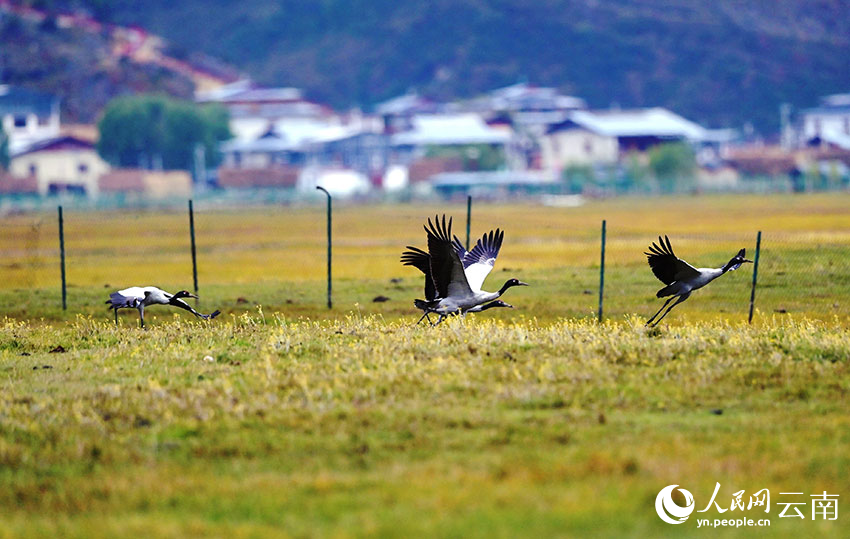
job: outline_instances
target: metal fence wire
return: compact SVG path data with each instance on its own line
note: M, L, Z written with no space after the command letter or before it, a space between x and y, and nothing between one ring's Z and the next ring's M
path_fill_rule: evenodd
M756 316L791 315L828 319L834 315L847 317L850 313L850 250L847 233L801 233L773 232L762 230L754 302ZM650 307L661 307L662 299L654 300L654 293L665 285L654 278L642 254L657 237L621 237L609 228L606 260L605 313L610 316L634 312L654 312ZM698 291L675 310L693 315L702 312L747 316L749 312L755 266L747 264L735 271L722 276ZM746 233L724 234L680 234L670 238L675 254L695 267L720 267L744 247L750 260L755 258L759 230ZM634 288L643 289L643 309L638 305L639 299L634 297ZM635 251L641 241L644 245L641 250Z
M195 205L193 222L185 208L113 212L64 212L64 227L69 297L93 298L82 291L148 284L203 290L209 284L239 288L232 300L250 296L256 283L274 283L274 289L294 289L280 283L309 283L302 302L323 305L327 246L324 208L266 208L247 211L200 208ZM531 281L541 291L525 295L511 291L509 300L533 314L545 305L558 304L561 316L614 319L633 314L649 317L664 303L654 295L664 285L653 276L644 253L658 236L622 227L616 220L608 220L604 229L604 274L602 265L603 229L601 220L580 230L552 231L551 236L539 237L519 227L506 238L505 256L487 282L493 290L509 275ZM763 228L755 300L755 317L850 318L850 216L829 231L774 231ZM398 263L398 255L408 241L408 230L422 237L418 244L425 248L420 212L400 220L405 210L396 210L394 226L371 223L370 207L347 208L339 219L334 215L334 293L368 303L400 277L409 287L392 295L400 312L408 308L421 278ZM61 305L59 216L42 213L3 216L0 244L1 288L20 291L37 290L57 309ZM753 265L746 265L699 290L671 313L687 314L689 319L727 318L746 321L750 305ZM755 257L758 229L737 232L669 234L675 254L696 267L720 267L744 247L750 260ZM455 235L465 240L467 207L455 210ZM477 217L473 206L471 242L475 242L490 221ZM309 218L269 223L275 213L309 212ZM191 227L197 235L197 269L193 268ZM377 313L392 306L370 305ZM80 300L69 301L69 310L75 309ZM32 316L38 316L38 305L32 304ZM354 304L341 302L338 309Z

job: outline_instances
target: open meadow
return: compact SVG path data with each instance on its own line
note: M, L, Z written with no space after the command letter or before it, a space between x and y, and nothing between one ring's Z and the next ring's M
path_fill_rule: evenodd
M455 217L454 233L465 238L465 205L334 206L334 309L326 308L324 205L220 210L195 202L200 310L224 312L210 323L162 306L146 310L147 329L139 329L136 311L123 311L116 328L104 303L113 290L138 284L193 290L186 211L64 212L69 310L61 310L57 224L53 213L0 216L0 537L507 536L691 536L696 535L847 536L842 505L850 494L850 339L850 195L711 196L593 201L576 208L474 204L471 240L494 227L506 229L502 253L484 288L495 289L512 276L532 285L509 290L503 298L515 307L450 320L437 328L417 326L413 298L422 296L422 276L397 260L405 245L425 247L424 220L444 211ZM643 252L658 234L668 234L677 255L697 266L721 266L742 247L753 257L757 231L763 231L753 325L747 324L753 266L725 275L681 304L654 330L642 324L662 304ZM674 527L656 515L656 494L674 483L692 492L698 512L706 507L718 482L717 504ZM837 520L812 519L811 494L839 494ZM597 323L601 220L607 220L604 322ZM770 527L701 529L696 520L742 518L770 520ZM805 519L780 517L783 502L803 502ZM769 489L771 506L746 508L747 501L760 489ZM745 509L729 510L735 494L742 490Z

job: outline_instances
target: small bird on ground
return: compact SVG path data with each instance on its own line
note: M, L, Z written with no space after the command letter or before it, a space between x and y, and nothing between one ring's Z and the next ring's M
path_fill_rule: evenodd
M664 239L659 236L657 245L654 241L646 254L648 258L648 262L655 276L667 286L658 291L656 295L659 298L671 296L653 317L646 322L646 326L654 327L677 305L687 300L692 292L706 285L727 272L737 270L743 263L753 263L745 257L745 249L741 249L738 253L723 266L719 268L695 268L674 254L668 238L665 234ZM652 323L671 301L678 296L678 300L667 309L662 316Z
M213 319L220 314L219 309L207 315L198 312L182 299L189 297L197 299L197 296L184 290L171 294L154 286L132 287L112 293L106 302L109 306L108 308L114 310L116 325L118 321L118 308L134 308L139 311L141 327L145 327L144 320L144 310L146 306L155 305L170 305L184 309L205 320Z
M430 219L425 227L428 238L428 254L430 258L430 273L434 288L434 299L416 302L416 306L426 312L440 315L439 323L450 314L464 314L472 309L495 301L509 288L515 286L527 286L527 284L516 279L509 279L497 292L488 292L481 290L482 283L493 267L502 243L503 233L497 229L481 238L474 249L464 255L463 262L457 248L459 242L456 237L454 243L451 239L451 219L447 222L444 214L441 222L438 216L433 224ZM430 291L426 279L426 297Z

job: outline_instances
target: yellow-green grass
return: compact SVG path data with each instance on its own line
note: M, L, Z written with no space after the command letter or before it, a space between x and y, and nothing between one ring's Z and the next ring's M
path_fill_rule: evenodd
M511 289L505 298L518 309L490 314L507 320L525 314L548 322L562 317L593 316L597 311L599 277L601 220L607 219L605 314L617 319L627 314L651 315L660 304L653 294L662 286L649 271L643 252L658 234L670 234L676 253L697 266L720 266L743 246L753 257L757 230L764 232L756 321L777 313L847 323L850 289L850 194L722 196L591 201L580 208L554 208L531 204L500 205L477 203L473 207L472 240L496 226L506 229L505 243L496 268L485 285L494 290L511 275L532 283L532 288ZM421 295L422 279L415 269L401 266L398 258L405 245L425 246L422 225L427 216L445 212L455 217L454 232L465 239L465 205L336 206L334 217L334 312L325 310L325 227L323 206L217 210L198 203L196 217L201 307L237 314L253 308L254 303L292 316L337 317L355 309L388 317L415 316L412 299ZM102 304L110 291L128 286L150 284L175 289L192 289L192 272L186 211L156 212L89 213L65 212L69 312L60 311L59 263L56 218L51 214L0 217L0 253L3 277L0 281L0 313L24 320L64 320L79 313L107 316ZM738 321L747 315L753 266L746 266L697 292L670 315L669 321L725 318ZM391 298L386 303L371 303L379 294Z
M675 527L661 522L653 507L658 490L675 482L692 491L701 510L720 481L719 504L729 508L733 492L771 489L771 513L745 512L747 518L771 518L770 536L842 536L843 510L835 522L778 518L780 492L850 493L850 443L848 317L850 230L846 194L825 196L713 197L595 201L577 209L475 204L472 237L497 226L507 229L505 243L488 289L513 275L533 284L505 295L517 307L449 321L437 328L412 327L423 281L415 269L399 266L398 256L406 244L424 246L424 217L447 210L456 217L455 232L463 238L465 206L337 206L334 218L334 310L325 308L324 208L312 207L217 211L200 205L197 215L202 310L222 309L224 314L208 324L161 306L147 310L148 330L137 328L137 314L127 311L116 328L102 303L113 289L139 284L192 289L187 217L184 212L66 213L70 310L61 312L55 216L21 215L0 218L0 450L0 537L363 536L568 536L751 535L755 530L697 530L695 518L726 518L714 509ZM659 307L658 288L642 253L655 235L668 233L678 254L697 265L720 265L743 246L752 254L757 229L764 233L755 325L745 324L752 274L749 265L697 292L652 331L642 321ZM607 218L606 323L594 322L597 299L600 221Z
M450 321L435 330L358 315L323 321L295 321L260 311L205 324L177 316L142 329L81 317L58 327L7 321L0 331L0 502L3 536L83 537L272 536L644 536L728 533L696 529L696 518L726 518L713 508L675 529L655 516L654 501L660 488L677 483L693 493L701 510L720 481L719 505L729 508L733 492L770 489L773 503L767 516L756 509L732 515L771 519L770 536L842 536L847 529L842 519L832 522L778 518L780 492L841 494L850 492L850 417L848 410L850 344L844 330L822 322L794 322L782 317L757 327L713 321L648 331L638 318L598 325L591 320L505 323L481 317ZM49 353L61 344L65 353Z

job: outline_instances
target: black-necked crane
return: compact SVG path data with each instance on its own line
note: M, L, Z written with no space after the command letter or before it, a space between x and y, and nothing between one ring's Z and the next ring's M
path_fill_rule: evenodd
M474 308L495 301L509 288L515 286L528 286L515 278L509 279L497 292L486 292L481 289L484 280L493 268L501 246L503 234L500 230L484 236L462 260L451 239L451 219L446 223L445 214L441 220L435 216L435 224L429 219L425 228L428 238L428 253L430 257L431 274L436 294L434 300L422 302L421 309L441 315L441 319L450 314L463 314Z
M673 299L678 298L653 325L657 325L675 306L687 300L692 292L706 285L727 272L736 270L744 263L753 263L745 257L745 249L741 249L738 253L723 266L719 268L695 268L675 255L670 244L669 238L665 235L663 239L659 236L657 245L654 241L646 254L648 258L648 262L655 276L667 286L657 292L656 296L660 298L670 296L661 308L645 323L648 327Z
M144 310L146 306L155 305L170 305L184 309L205 320L213 319L220 314L219 309L207 315L198 312L182 299L188 297L197 298L197 296L184 290L171 294L154 286L132 287L112 293L106 302L115 313L115 321L117 325L119 308L134 308L139 311L141 327L144 327Z
M426 300L414 299L414 305L423 311L422 317L417 321L417 326L423 319L427 319L432 326L435 325L431 320L429 314L430 314L429 303L436 299L436 289L433 278L431 274L430 255L426 252L413 246L407 246L408 250L403 252L401 258L402 265L407 265L415 267L421 271L425 277L425 283L424 288ZM501 300L496 300L485 304L475 306L465 312L481 312L493 308L513 308L513 306ZM455 236L454 246L460 257L463 259L467 252ZM439 324L445 318L444 315L440 315ZM466 277L470 278L470 273L465 269Z

